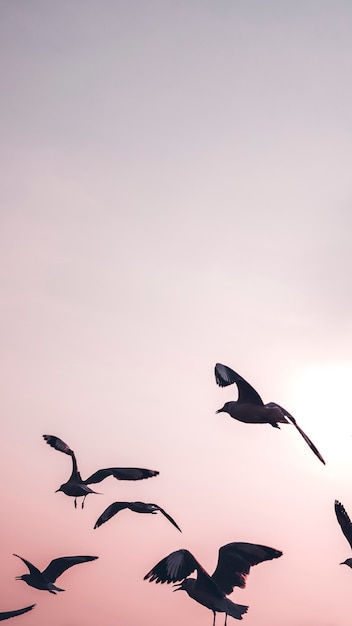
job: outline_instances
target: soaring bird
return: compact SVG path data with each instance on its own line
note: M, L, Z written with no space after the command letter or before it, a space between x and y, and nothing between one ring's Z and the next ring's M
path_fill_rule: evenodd
M65 571L69 568L75 565L86 562L96 560L98 556L74 556L62 557L52 560L43 572L42 572L30 562L17 554L13 554L22 560L29 569L29 574L26 574L16 577L16 580L22 580L28 584L28 585L41 590L46 590L53 594L65 590L58 587L54 584L57 578Z
M352 549L352 523L343 505L339 501L335 500L335 511L337 519L343 533ZM352 558L348 558L343 562L339 564L345 564L352 568Z
M225 613L225 626L228 614L236 619L242 619L242 615L248 611L248 606L235 604L225 596L232 593L235 586L244 588L246 584L246 578L250 571L250 567L267 560L282 557L282 552L269 547L256 544L240 542L234 542L220 547L217 566L211 577L190 552L184 548L173 552L163 559L146 574L144 579L168 584L182 581L176 587L175 591L185 590L191 598L210 609L213 613L213 626L215 626L216 611ZM188 576L195 570L197 570L197 579Z
M181 532L182 532L178 525L168 513L163 509L156 504L140 502L116 502L112 503L109 507L107 507L95 523L94 530L110 519L116 514L120 511L127 508L137 513L155 514L159 511L161 513Z
M226 402L222 408L217 410L216 413L224 412L228 413L231 417L245 423L261 423L270 424L276 428L280 428L279 423L292 423L296 428L314 453L323 464L325 464L324 459L314 444L299 426L293 416L278 404L271 402L264 404L261 398L255 389L243 378L237 373L227 366L217 363L215 367L215 378L217 383L221 388L236 383L238 390L238 397L237 401Z
M21 615L27 612L32 610L36 605L34 604L24 608L16 610L4 612L0 612L0 621L3 621L16 616Z
M77 464L76 458L74 452L67 444L57 437L52 435L43 435L43 437L49 445L59 451L71 456L72 460L72 472L68 481L60 486L56 491L61 491L67 495L74 497L74 506L77 507L77 497L83 497L82 508L84 507L85 498L92 493L99 493L92 490L88 485L95 484L100 482L110 475L119 480L139 480L157 476L160 472L152 470L137 468L112 468L100 469L94 473L85 480L82 480Z

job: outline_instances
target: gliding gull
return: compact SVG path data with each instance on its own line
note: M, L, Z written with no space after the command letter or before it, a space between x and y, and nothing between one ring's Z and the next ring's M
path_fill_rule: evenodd
M116 514L120 511L127 508L136 513L155 514L159 511L181 532L182 532L177 524L170 515L168 515L164 509L155 504L150 503L136 502L114 502L108 507L107 507L95 523L94 530L110 519Z
M40 590L46 590L54 594L61 591L64 591L64 589L59 588L54 584L57 578L62 575L64 571L73 566L82 563L95 560L99 557L95 556L74 556L62 557L52 560L43 572L40 572L40 570L30 562L17 554L13 555L21 559L29 569L29 574L26 574L16 577L16 580L23 580L28 585Z

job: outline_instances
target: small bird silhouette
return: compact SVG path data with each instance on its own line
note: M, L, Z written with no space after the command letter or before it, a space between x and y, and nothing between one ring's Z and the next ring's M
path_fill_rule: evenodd
M261 398L257 392L249 383L233 370L227 366L217 363L215 367L215 377L217 384L221 387L225 387L234 383L238 386L238 400L234 401L226 402L222 408L217 410L216 413L224 412L228 413L231 417L245 423L264 423L271 424L273 427L280 428L279 423L292 423L296 428L314 453L324 465L325 461L315 445L298 425L294 417L287 411L279 405L273 402L264 404Z
M181 532L182 532L177 524L170 515L168 515L164 509L155 504L149 503L139 502L116 502L112 503L109 507L107 507L95 523L94 530L110 519L116 514L120 511L127 508L136 513L155 514L159 511L161 513Z
M74 452L67 444L57 437L52 435L43 435L43 437L48 444L55 449L72 457L72 472L69 480L61 485L57 492L61 491L68 496L74 497L74 506L77 507L77 497L83 497L82 507L83 509L85 499L90 493L98 494L87 485L98 483L112 475L115 479L122 480L139 480L157 476L160 472L152 470L137 468L112 468L100 469L94 473L85 480L82 480L77 464L76 458Z
M21 609L10 611L4 612L0 612L0 621L3 621L16 616L21 615L27 612L32 610L36 605L34 604L29 606L28 606Z
M62 575L64 571L73 566L82 563L95 560L99 557L95 556L74 556L62 557L52 560L43 572L40 572L40 570L30 562L17 554L13 555L21 559L29 569L29 574L26 574L16 577L16 580L23 580L28 585L40 590L46 590L54 594L64 590L54 585L57 578Z
M232 592L235 586L244 588L246 584L246 578L250 571L250 567L267 560L282 557L282 552L266 546L242 542L234 542L223 546L219 549L218 564L211 577L188 550L183 549L173 552L163 559L144 576L145 581L149 578L149 582L174 583L178 581L182 581L174 591L185 590L191 598L210 609L213 613L213 626L215 626L216 611L225 613L225 626L228 615L240 620L249 607L236 604L226 597ZM197 569L197 578L189 578L189 575Z
M352 523L343 505L339 501L335 500L335 511L337 519L342 531L348 542L352 549ZM352 568L352 558L348 558L343 562L339 564L345 564Z

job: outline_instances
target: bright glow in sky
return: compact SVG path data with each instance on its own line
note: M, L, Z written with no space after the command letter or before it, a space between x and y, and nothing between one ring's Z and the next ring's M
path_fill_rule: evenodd
M210 573L216 568L218 547L232 541L251 541L283 550L283 558L253 568L245 590L236 590L230 599L251 606L242 624L253 626L350 626L352 571L338 564L352 553L337 524L333 506L337 497L352 517L352 420L348 394L352 368L351 221L352 105L352 4L346 0L298 0L294 2L242 0L164 2L14 0L0 3L1 123L1 257L0 274L2 417L2 500L1 567L2 612L36 603L34 611L15 619L29 626L103 626L211 625L212 614L182 593L174 595L169 587L145 583L142 578L162 557L179 548L188 548ZM324 468L293 427L247 426L214 411L236 397L234 388L218 389L212 371L217 360L235 369L257 389L265 402L275 401L291 412L327 460ZM58 435L75 450L83 477L104 466L139 466L161 471L159 477L131 484L107 479L98 489L103 495L89 496L83 511L57 489L71 472L70 459L44 444L43 433ZM95 554L100 559L68 570L57 583L67 590L56 597L13 580L26 570L11 553L17 553L43 569L55 556ZM93 525L104 509L115 500L153 501L169 512L183 530L182 535L160 515L144 517L125 510L95 531Z

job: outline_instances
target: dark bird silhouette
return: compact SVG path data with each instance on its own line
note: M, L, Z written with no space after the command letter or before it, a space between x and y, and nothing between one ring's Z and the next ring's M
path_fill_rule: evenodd
M181 532L182 532L177 524L170 515L168 515L164 509L155 504L139 502L116 502L112 503L109 507L107 507L95 523L94 530L110 519L120 511L127 508L136 513L155 514L159 511L161 513Z
M16 610L4 612L0 612L0 621L3 621L16 616L21 615L27 612L32 610L36 605L34 604L24 608Z
M238 397L237 401L226 402L222 408L217 410L216 413L224 412L228 413L231 417L245 423L261 423L270 424L276 428L280 428L279 423L292 423L317 457L324 465L325 462L322 456L314 444L299 426L293 416L278 404L271 402L264 404L261 398L255 389L242 377L227 366L217 363L215 367L215 377L217 384L221 387L225 387L234 383L238 386Z
M42 572L30 562L17 554L13 554L22 560L29 569L29 574L26 574L16 577L16 580L22 580L28 584L28 585L40 590L46 590L53 594L65 590L58 587L54 584L58 577L59 577L69 568L75 565L86 562L96 560L98 556L74 556L62 557L52 560L43 572Z
M214 572L211 577L190 552L184 548L173 552L163 559L146 574L144 579L158 583L175 583L180 580L182 582L174 587L178 587L174 591L185 590L191 598L210 609L213 613L213 626L215 626L216 611L225 613L225 626L228 615L240 620L242 616L248 610L247 606L235 604L225 596L232 593L235 586L244 588L246 584L246 578L250 571L250 567L267 560L282 557L282 552L266 546L241 542L234 542L221 547L219 551L218 562ZM197 569L197 578L190 578L189 575Z
M342 531L348 542L352 549L352 523L343 505L339 501L335 500L335 511L337 519ZM343 562L339 564L345 564L352 568L352 558L348 558Z
M112 468L100 469L94 473L85 480L82 480L77 464L76 458L73 450L64 442L56 436L47 435L42 436L49 445L59 451L71 456L72 462L72 472L68 481L60 486L56 491L61 491L68 496L74 497L74 504L77 508L77 497L83 497L82 508L84 507L84 503L86 496L92 493L98 494L87 485L99 483L111 475L118 480L139 480L157 476L160 472L152 470L137 468Z

